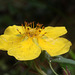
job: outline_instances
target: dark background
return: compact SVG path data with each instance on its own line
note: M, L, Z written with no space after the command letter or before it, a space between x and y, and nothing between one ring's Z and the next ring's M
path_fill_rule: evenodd
M33 22L34 20L35 24L39 22L40 23L45 25L43 26L65 26L67 28L68 32L65 36L65 37L71 41L73 45L72 45L71 49L73 52L74 54L75 52L75 1L73 0L0 0L0 34L3 34L4 31L7 26L14 25L14 24L17 25L21 25L25 21L29 22ZM3 73L3 71L7 69L10 66L16 62L16 59L12 57L9 57L6 52L2 51L0 51L0 58L2 63L0 64L2 65L3 62L6 62L7 66L9 64L6 69L4 68L3 70L2 67L0 72ZM73 58L71 54L68 54L68 58L69 58L73 59L74 57L73 55ZM14 75L13 73L12 75Z

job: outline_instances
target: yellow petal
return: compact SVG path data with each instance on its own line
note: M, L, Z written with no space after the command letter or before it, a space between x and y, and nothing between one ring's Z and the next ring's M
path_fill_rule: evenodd
M51 31L49 30L55 27L50 26L46 26L48 27L45 27L44 31L48 31L46 32Z
M45 34L43 33L48 32L53 28L55 28L51 26L47 26L47 28L46 26L44 30L43 28L40 34Z
M3 50L8 50L8 49L13 47L11 46L15 46L21 41L21 37L15 36L9 35L11 36L7 35L1 35L0 38L0 49Z
M4 34L7 35L13 35L17 34L24 33L24 28L21 27L23 26L18 26L14 25L12 26L8 26L5 31Z
M38 38L38 41L39 45L42 49L43 50L50 49L50 43L48 42L44 39Z
M50 38L56 38L63 35L67 33L67 31L65 27L47 27L43 30L42 30L41 34L44 34L46 32L45 36L49 37Z
M58 38L52 41L49 41L49 42L43 39L39 39L38 42L39 40L39 44L42 48L42 49L47 51L51 56L55 56L63 54L69 51L70 46L72 45L71 42L64 38Z
M23 41L16 47L11 48L8 52L9 55L13 56L18 60L31 60L36 58L40 55L41 51L41 49L33 42L31 38L28 39Z

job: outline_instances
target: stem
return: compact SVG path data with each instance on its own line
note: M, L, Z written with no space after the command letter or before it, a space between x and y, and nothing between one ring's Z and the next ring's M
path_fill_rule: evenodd
M51 62L49 62L49 65L51 69L55 75L58 75L54 70L51 64Z
M67 71L62 67L64 72L64 75L68 75Z
M34 65L37 71L42 75L47 75L40 67L39 69L35 63L34 61Z

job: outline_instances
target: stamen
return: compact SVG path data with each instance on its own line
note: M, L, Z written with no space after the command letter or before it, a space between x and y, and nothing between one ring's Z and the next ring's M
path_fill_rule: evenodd
M23 24L20 25L23 27Z
M41 29L44 29L46 27L42 26L43 24L40 24L38 23L36 24L36 28L34 24L34 21L33 22L28 23L26 21L24 23L25 24L25 27L23 26L23 24L21 24L23 29L24 28L25 29L25 32L23 37L27 36L27 37L32 37L33 38L33 37L39 37L40 36L39 34L41 33ZM47 32L44 33L41 35L41 37L44 36ZM18 29L17 30L21 34L21 32ZM35 27L35 28L34 27Z
M36 30L40 28L36 27Z
M25 29L27 25L27 24L26 20L24 23L25 25Z
M38 31L41 32L41 30Z
M26 29L29 30L29 28Z
M46 32L41 36L43 36L48 32Z
M30 35L30 31L28 34Z
M29 25L27 26L31 25L32 28L32 22L31 22L27 24Z
M34 35L37 36L37 34Z
M21 35L21 33L17 28L17 30Z
M41 24L37 23L37 27L38 26L41 28L43 24Z
M21 24L22 28L24 27L23 24ZM26 27L25 28L26 30Z
M42 28L43 29L45 29L44 25Z

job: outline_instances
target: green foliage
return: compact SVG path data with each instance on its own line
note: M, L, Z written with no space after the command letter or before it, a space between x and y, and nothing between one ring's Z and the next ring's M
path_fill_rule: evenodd
M60 66L66 70L68 69L68 71L69 71L71 75L75 75L75 65L67 64L63 63L65 64L60 63Z
M75 54L71 49L69 53L71 57L75 60Z
M57 56L57 58L52 60L52 62L63 63L65 63L75 65L75 61L74 60L65 58L61 56Z

